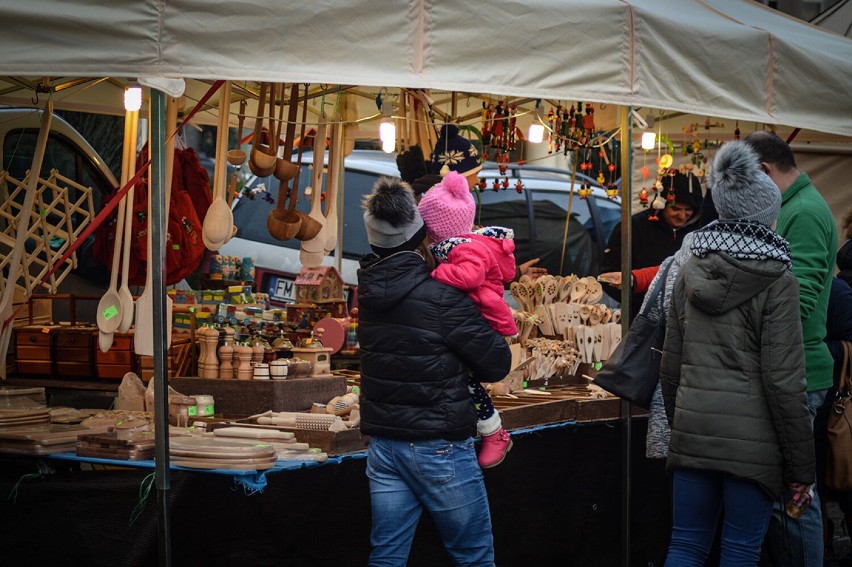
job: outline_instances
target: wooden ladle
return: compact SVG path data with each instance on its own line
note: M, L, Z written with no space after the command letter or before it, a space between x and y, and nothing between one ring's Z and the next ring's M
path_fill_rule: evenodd
M294 83L291 87L291 94L289 104L287 126L282 158L278 158L274 173L275 177L281 181L286 182L294 178L298 172L299 166L291 161L292 157L293 144L295 133L295 125L298 100L298 84ZM280 108L280 115L283 114L283 102Z
M247 104L245 100L241 100L238 121L238 128L237 149L228 150L227 159L229 164L235 167L239 167L244 164L247 156L245 151L241 147L246 108Z
M313 145L313 171L311 188L311 209L309 215L303 217L301 226L295 238L304 241L309 241L315 238L322 228L324 219L321 210L321 199L323 175L323 166L327 127L325 118L321 116L319 122Z
M273 173L277 160L278 137L276 128L274 124L274 84L261 82L255 126L249 160L250 170L258 177L267 177ZM269 131L262 128L267 91L270 91L269 102ZM266 132L268 144L263 144L264 132Z
M293 178L292 188L289 192L289 207L285 207L288 193L286 180L280 180L277 206L267 216L267 227L270 235L279 240L288 240L297 236L305 216L303 212L296 209L296 205L298 201L299 181L304 145L307 111L307 99L303 107L299 149L297 161L297 169L296 174Z

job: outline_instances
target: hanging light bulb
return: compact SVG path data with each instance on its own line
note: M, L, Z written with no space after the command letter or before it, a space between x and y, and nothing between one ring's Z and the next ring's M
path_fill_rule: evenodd
M396 139L396 125L391 121L387 121L383 120L380 124L379 131L379 136L382 143L382 150L387 153L393 153L395 149Z
M527 141L534 143L540 143L543 141L545 128L541 120L540 111L540 98L536 102L536 106L534 116L528 132Z
M376 96L376 104L382 116L379 128L379 135L382 145L382 150L387 153L393 153L396 148L396 127L393 115L394 105L388 101L382 99L382 92L386 92L385 88Z
M124 94L124 104L125 110L134 112L140 110L142 105L142 91L141 87L136 86L132 86L127 88Z
M652 131L642 133L641 144L641 148L644 150L650 150L654 149L656 142L656 134Z

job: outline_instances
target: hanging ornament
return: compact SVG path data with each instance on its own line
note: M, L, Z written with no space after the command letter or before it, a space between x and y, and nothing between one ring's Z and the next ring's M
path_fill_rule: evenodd
M522 180L518 179L515 185L515 189L519 194L522 193L522 192L524 188Z
M639 201L641 205L645 208L647 208L649 203L648 202L648 192L646 188L642 187L639 193Z
M516 131L518 131L517 126L517 104L512 104L509 108L508 117L508 140L507 145L509 150L516 150Z
M502 180L501 185L503 189L507 189L509 187L510 183L508 177L504 177Z
M505 175L507 170L508 164L510 162L510 158L508 152L504 151L498 155L497 160L498 165L498 169L501 175Z
M617 185L613 183L608 183L606 190L607 195L610 200L615 200L618 198L619 190Z
M605 183L605 179L604 175L602 171L599 171L596 180L598 184L602 185Z
M500 182L499 178L495 178L492 184L492 190L496 192L500 191Z
M485 99L482 104L483 109L482 116L482 121L481 136L483 149L491 144L492 129L494 108L489 99Z

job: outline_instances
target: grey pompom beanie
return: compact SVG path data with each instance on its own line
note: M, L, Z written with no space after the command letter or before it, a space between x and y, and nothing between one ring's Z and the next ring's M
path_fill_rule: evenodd
M709 172L708 185L711 189L713 201L721 221L730 221L734 220L754 222L770 227L776 221L781 205L781 192L772 179L761 170L758 156L748 144L742 141L732 141L723 145L716 154Z
M397 179L380 177L374 185L370 194L365 197L362 205L365 211L363 217L369 243L374 252L382 258L397 252L405 250L413 251L423 242L426 235L426 227L418 209L411 187L406 183Z

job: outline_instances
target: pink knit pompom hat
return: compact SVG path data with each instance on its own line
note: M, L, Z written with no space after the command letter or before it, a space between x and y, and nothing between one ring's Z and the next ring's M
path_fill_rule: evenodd
M423 195L418 206L430 238L434 242L440 242L450 237L470 233L474 222L476 205L469 188L467 179L462 175L451 170L443 177L442 181L431 188Z

